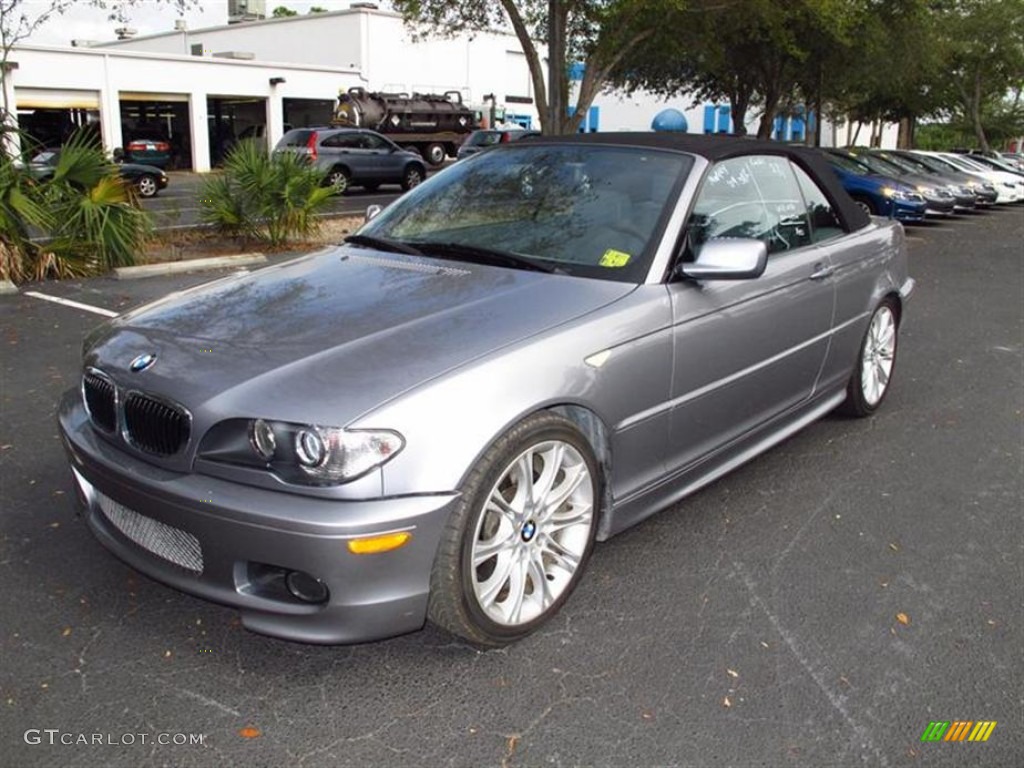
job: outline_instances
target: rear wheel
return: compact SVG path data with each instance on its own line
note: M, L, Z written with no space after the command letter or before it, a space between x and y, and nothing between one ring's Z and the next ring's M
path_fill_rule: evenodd
M345 193L349 187L350 177L348 171L342 168L335 168L330 171L326 178L326 185L332 188L335 193L340 195Z
M888 297L879 304L872 316L860 349L858 360L847 386L847 397L838 410L847 416L862 417L871 415L880 406L888 391L896 361L898 330L898 308L894 298Z
M435 166L439 166L445 161L447 154L444 145L437 143L431 143L423 150L423 155L428 162Z
M587 441L571 422L549 412L530 416L503 436L487 451L466 480L459 502L446 526L431 575L430 618L436 624L476 644L498 647L522 638L537 629L559 610L579 581L594 544L602 485L599 466Z
M424 179L424 174L422 169L414 165L406 168L403 174L403 178L401 184L403 190L407 191L419 185Z

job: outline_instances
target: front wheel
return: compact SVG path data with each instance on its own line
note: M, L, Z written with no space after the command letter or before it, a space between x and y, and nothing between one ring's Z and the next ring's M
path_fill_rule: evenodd
M144 174L137 179L135 183L138 194L144 198L151 198L157 195L158 189L157 179L149 174Z
M432 571L429 615L434 624L481 646L502 646L526 636L546 622L559 610L579 581L594 544L602 485L600 469L587 440L570 421L550 413L538 413L526 419L494 443L467 478L459 502L446 526Z
M408 167L404 172L401 187L405 192L419 185L424 179L424 172L418 167L413 165Z
M873 314L859 352L858 360L847 386L847 397L838 410L848 416L861 417L869 416L877 410L888 391L896 360L899 316L896 301L890 297L880 303Z
M868 198L859 196L855 196L854 199L855 204L862 210L869 215L876 215L877 213L875 204Z

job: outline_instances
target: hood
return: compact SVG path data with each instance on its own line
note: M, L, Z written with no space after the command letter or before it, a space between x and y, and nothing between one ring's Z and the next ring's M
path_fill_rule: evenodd
M476 358L607 305L634 290L631 284L413 257L344 246L241 276L235 276L171 296L115 319L93 338L84 363L101 368L121 384L175 400L191 410L197 426L223 418L255 416L341 426L401 393ZM156 354L156 363L138 374L129 371L130 362L141 354Z

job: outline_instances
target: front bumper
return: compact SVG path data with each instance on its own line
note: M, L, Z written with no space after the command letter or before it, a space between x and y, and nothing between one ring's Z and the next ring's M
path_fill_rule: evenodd
M914 201L894 200L889 201L890 210L894 218L902 222L915 222L925 220L926 205L923 200L919 202Z
M89 528L102 544L138 571L182 591L239 609L243 625L252 631L290 640L322 644L364 642L417 630L425 623L432 563L455 493L355 501L315 498L245 486L205 475L173 473L135 458L95 436L77 389L65 393L58 416L61 435L72 465ZM201 549L199 568L177 565L167 553L167 540L150 545L138 530L172 531ZM401 548L380 554L356 555L347 550L349 540L393 531L410 531L411 539ZM330 595L323 603L304 602L283 589L283 574L293 571L309 574L326 586ZM110 511L111 507L128 509L130 526ZM286 506L288 517L278 514Z
M926 210L926 214L931 215L947 216L953 213L956 205L955 199L951 196L943 197L925 196Z

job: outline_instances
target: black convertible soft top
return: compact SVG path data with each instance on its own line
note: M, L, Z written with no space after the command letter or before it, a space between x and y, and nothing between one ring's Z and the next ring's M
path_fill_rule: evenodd
M685 152L703 157L712 162L733 157L756 154L785 156L805 170L824 190L834 205L847 230L852 231L863 228L870 223L870 218L848 195L830 169L821 152L816 149L733 135L708 135L660 132L609 132L550 137L538 136L530 139L530 144L553 142L588 143L649 148Z

